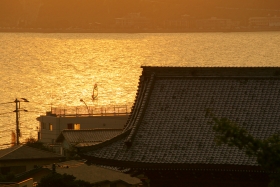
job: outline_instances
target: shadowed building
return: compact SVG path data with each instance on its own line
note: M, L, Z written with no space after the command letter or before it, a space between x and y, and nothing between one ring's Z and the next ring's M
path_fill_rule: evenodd
M61 145L61 154L65 156L70 156L66 154L68 154L73 151L76 152L76 147L82 147L94 145L110 139L118 135L122 132L122 129L107 129L103 128L105 129L94 129L74 130L63 130L60 134L56 140L56 143L60 143Z
M278 27L279 29L280 23L280 17L273 16L275 17L253 17L249 18L249 26L255 28L272 28L276 27L276 28Z
M148 18L144 17L141 16L140 13L131 13L126 16L127 17L119 18L115 18L115 26L118 28L139 28L145 28L149 27L150 21Z
M196 25L198 29L226 29L235 28L239 26L239 22L231 20L232 19L225 19L213 17L206 19L200 19L196 20Z
M7 175L5 174L12 173L17 174L31 170L40 166L47 165L49 164L58 162L64 159L65 157L54 153L37 149L24 145L17 145L6 149L0 150L0 171L2 175Z
M195 27L195 19L192 17L188 15L182 15L179 19L175 19L167 20L164 21L164 26L165 28L174 29L194 29Z
M125 170L133 176L137 176L144 181L149 182L151 187L189 186L196 187L224 187L266 187L269 181L268 174L259 166L254 157L248 157L244 152L235 147L217 146L214 140L215 134L210 123L211 117L207 115L207 111L211 111L217 117L226 117L247 129L254 137L262 139L280 131L280 68L275 67L143 67L135 102L125 128L121 134L108 141L89 147L80 149L80 153L89 163L115 167L121 170Z
M127 174L112 170L113 169L104 168L96 166L89 166L87 165L83 162L76 160L71 160L64 162L58 164L60 165L56 168L56 172L62 174L66 174L75 176L77 180L83 180L91 183L93 187L140 187L141 182L138 178L132 177Z

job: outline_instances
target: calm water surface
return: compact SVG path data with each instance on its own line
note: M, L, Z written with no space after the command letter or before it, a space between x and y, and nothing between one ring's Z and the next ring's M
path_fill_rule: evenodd
M81 97L89 105L93 104L91 99L93 84L97 82L99 96L98 103L93 103L100 105L128 104L134 101L142 65L148 66L280 66L280 32L241 32L239 33L191 33L169 34L67 34L31 33L0 33L0 84L1 88L0 107L0 144L11 143L11 131L15 129L15 103L2 104L8 102L12 102L17 98L27 98L30 102L21 104L21 108L30 111L20 113L21 142L31 136L36 137L38 124L35 118L44 113L52 106L84 106L80 101Z

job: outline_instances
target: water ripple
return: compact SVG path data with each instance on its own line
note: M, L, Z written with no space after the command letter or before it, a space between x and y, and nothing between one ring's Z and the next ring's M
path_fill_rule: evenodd
M0 103L13 101L17 98L24 97L29 99L31 103L25 103L21 106L33 112L22 113L20 117L23 140L31 135L35 137L38 124L35 118L50 108L50 102L54 105L82 105L79 100L83 98L88 104L92 104L91 99L93 84L98 82L99 96L98 104L123 104L134 101L136 91L141 71L140 65L173 66L279 66L280 52L280 32L255 32L241 33L191 33L169 34L78 34L0 33L0 58L1 94ZM8 132L15 129L15 113L0 116L0 144L10 142L10 136ZM0 105L0 113L10 112L14 110L14 103L7 106Z

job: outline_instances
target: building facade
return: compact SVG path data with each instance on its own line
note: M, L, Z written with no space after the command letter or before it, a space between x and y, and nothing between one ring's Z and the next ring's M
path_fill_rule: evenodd
M219 29L230 29L239 27L239 23L238 21L234 21L230 19L225 19L213 17L206 19L200 19L196 20L196 27L199 29L208 29L212 30Z
M188 15L183 15L179 18L181 19L176 19L168 20L164 21L164 28L171 29L192 29L196 28L195 25L195 19Z
M251 17L253 18L249 18L249 26L255 28L276 28L274 27L279 28L280 26L280 17Z
M39 125L38 140L44 143L49 144L55 144L55 141L59 135L64 129L73 130L77 130L92 129L101 128L122 129L125 125L129 115L130 111L130 107L126 106L111 106L113 107L90 108L89 106L88 110L81 110L77 107L57 108L53 107L51 111L46 113L46 115L42 115L36 119L39 121Z
M131 13L126 16L121 18L115 18L115 24L116 28L131 28L136 29L145 28L149 27L149 24L150 22L148 18L141 16L141 14L139 13Z

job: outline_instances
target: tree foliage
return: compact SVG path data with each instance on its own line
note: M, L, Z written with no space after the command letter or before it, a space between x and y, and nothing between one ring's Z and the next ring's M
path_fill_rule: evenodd
M258 164L265 170L274 173L270 175L272 180L270 184L271 187L280 187L280 138L279 134L275 134L265 139L259 139L254 137L245 129L240 126L234 122L226 118L221 118L213 117L213 122L214 124L213 129L216 133L215 140L218 145L225 144L229 146L233 146L237 147L242 150L250 157L254 156L257 160Z
M92 184L88 182L81 180L76 180L76 177L72 176L74 175L62 174L64 175L57 173L52 173L54 174L50 174L42 178L38 185L38 187L92 187Z
M54 152L53 150L43 144L43 142L41 142L32 137L28 138L27 137L25 144L26 145L30 147L31 147L43 150L45 151Z

